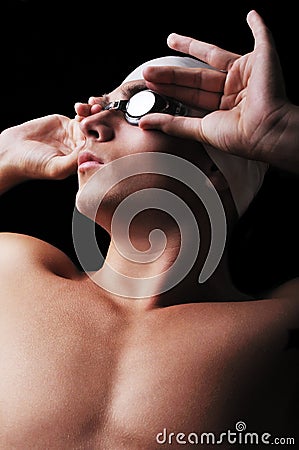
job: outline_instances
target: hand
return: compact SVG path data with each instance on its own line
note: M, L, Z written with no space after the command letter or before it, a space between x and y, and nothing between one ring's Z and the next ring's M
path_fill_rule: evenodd
M78 122L65 116L53 114L26 122L20 125L9 128L3 131L0 136L0 150L1 172L8 183L13 184L16 182L28 179L62 179L74 173L77 168L77 153L84 141L84 137L80 130ZM1 187L5 190L5 185Z
M74 108L76 113L75 120L79 122L81 122L84 118L97 113L104 109L101 105L101 103L102 97L90 97L88 101L88 103L83 103L79 102L75 103Z
M284 82L278 56L270 32L257 12L251 11L247 16L247 21L252 31L255 41L254 51L242 56L232 53L210 44L198 41L189 37L171 34L168 39L168 45L173 49L200 59L219 70L172 67L147 67L143 73L148 88L177 99L191 107L206 110L207 114L202 118L173 116L165 114L153 114L145 116L140 120L139 126L143 129L159 129L166 133L180 137L194 139L211 145L224 151L249 158L268 162L270 149L272 153L287 122L291 107L286 97Z

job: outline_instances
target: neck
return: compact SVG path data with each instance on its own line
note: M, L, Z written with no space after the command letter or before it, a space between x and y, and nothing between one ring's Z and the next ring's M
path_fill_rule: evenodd
M191 230L188 223L179 229L173 225L160 227L161 223L154 218L153 223L159 223L160 230L156 230L152 227L150 217L149 220L142 220L142 227L135 226L128 239L116 239L112 236L104 265L93 277L95 282L102 287L115 299L127 305L144 309L166 306L184 303L194 303L210 301L241 301L249 297L237 290L231 280L226 247L218 264L213 273L204 283L200 283L198 279L207 257L210 246L210 237L206 227L200 232L200 245L196 249L196 244L199 240Z

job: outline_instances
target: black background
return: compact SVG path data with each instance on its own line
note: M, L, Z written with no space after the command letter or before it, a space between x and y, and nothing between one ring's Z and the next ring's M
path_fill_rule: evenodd
M166 2L93 2L85 0L79 2L59 1L2 1L0 6L1 16L0 38L1 52L1 116L0 126L1 130L33 118L54 113L64 114L71 117L75 114L73 106L76 101L86 101L90 95L99 95L116 87L136 65L148 59L171 54L165 42L169 33L176 32L210 42L237 53L245 53L252 50L253 39L246 21L246 13L251 9L256 9L262 16L273 33L284 73L288 97L292 102L299 104L297 57L298 53L298 28L295 2L251 1L230 2L200 1ZM240 287L252 293L266 289L298 274L298 204L299 184L297 176L272 169L267 175L263 188L241 221L232 244L231 260L233 277ZM44 239L66 252L77 263L72 240L72 217L78 178L74 176L62 181L31 181L16 187L0 198L1 230L28 234ZM99 239L106 245L107 237L99 231Z

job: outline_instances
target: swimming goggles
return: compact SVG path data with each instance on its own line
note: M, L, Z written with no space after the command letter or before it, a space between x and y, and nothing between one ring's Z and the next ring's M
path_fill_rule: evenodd
M178 101L160 94L151 90L144 90L135 94L128 100L121 100L110 102L103 110L119 110L123 112L128 123L133 125L137 125L142 116L152 113L164 113L172 115L178 115L183 116L187 115L187 107Z

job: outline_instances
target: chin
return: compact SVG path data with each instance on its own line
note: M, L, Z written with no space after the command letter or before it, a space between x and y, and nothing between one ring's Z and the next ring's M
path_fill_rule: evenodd
M103 192L98 185L97 192L89 186L84 184L84 187L78 190L75 204L77 209L80 213L99 225L104 228L108 229L112 219L116 207L118 206L122 199L120 197L116 192Z

